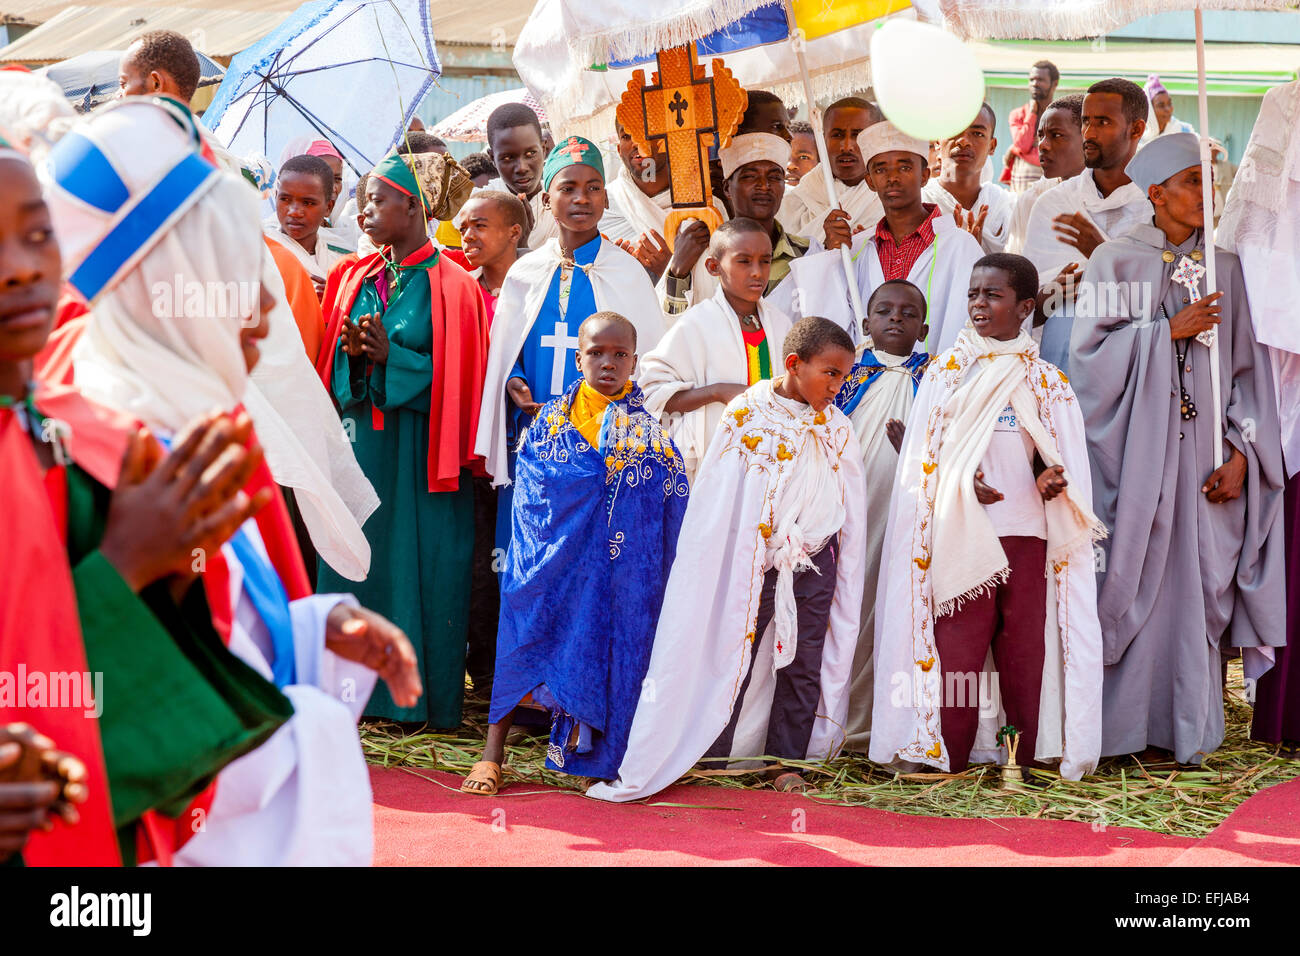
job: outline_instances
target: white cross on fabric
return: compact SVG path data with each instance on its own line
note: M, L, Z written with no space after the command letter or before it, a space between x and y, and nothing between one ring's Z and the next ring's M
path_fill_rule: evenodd
M553 349L552 376L550 390L551 395L559 395L563 393L566 363L569 349L576 349L579 344L578 336L569 336L567 323L556 321L554 334L543 335L539 341L540 346Z
M1200 281L1206 274L1207 269L1187 256L1181 256L1172 275L1173 280L1187 289L1189 301L1193 304L1203 298L1200 288ZM1208 347L1212 344L1216 336L1216 329L1208 329L1198 334L1195 339Z

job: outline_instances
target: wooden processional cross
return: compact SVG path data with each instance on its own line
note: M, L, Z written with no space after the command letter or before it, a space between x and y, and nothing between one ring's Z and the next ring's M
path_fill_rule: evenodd
M674 247L677 230L685 219L699 219L707 224L711 232L723 220L711 199L708 154L711 145L727 146L734 134L747 105L747 95L720 59L714 59L711 78L699 63L694 43L657 52L657 69L647 86L643 70L635 71L615 115L644 156L651 156L659 140L666 146L673 203L663 231L670 249Z

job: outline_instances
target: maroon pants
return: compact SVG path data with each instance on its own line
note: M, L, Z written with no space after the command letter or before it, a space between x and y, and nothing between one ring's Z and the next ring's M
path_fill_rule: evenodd
M1010 573L1007 580L976 599L966 601L957 612L935 620L935 639L943 672L941 729L952 772L965 770L976 735L979 716L979 676L991 646L998 686L1007 721L1021 734L1016 763L1033 764L1044 658L1044 633L1046 610L1046 540L1036 537L1014 536L999 539L1009 561Z

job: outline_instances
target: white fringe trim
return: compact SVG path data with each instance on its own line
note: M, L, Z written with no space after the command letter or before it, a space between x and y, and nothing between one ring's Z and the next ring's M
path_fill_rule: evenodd
M964 603L987 595L996 587L1006 582L1010 576L1011 570L1009 565L995 573L984 582L952 598L937 603L934 615L935 619L951 615L962 608Z
M964 39L1027 39L1060 40L1100 36L1152 14L1169 12L1168 0L1124 0L1122 15L1117 16L1112 10L1112 0L1080 0L1067 4L1031 3L1024 0L939 0L945 28ZM1286 10L1294 0L1201 0L1203 9L1249 10ZM1189 21L1193 12L1188 8Z
M670 17L638 23L634 29L619 27L570 38L571 55L584 64L601 64L611 61L623 61L653 54L657 51L683 45L693 40L710 35L758 8L767 5L771 0L699 0L691 11L678 13Z

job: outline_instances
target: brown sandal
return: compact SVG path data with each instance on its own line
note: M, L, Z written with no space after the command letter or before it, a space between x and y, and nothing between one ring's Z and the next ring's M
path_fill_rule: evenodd
M502 770L499 764L489 761L479 761L474 764L460 787L461 792L484 796L496 795L501 785L502 779ZM474 784L485 784L487 787L470 786Z

